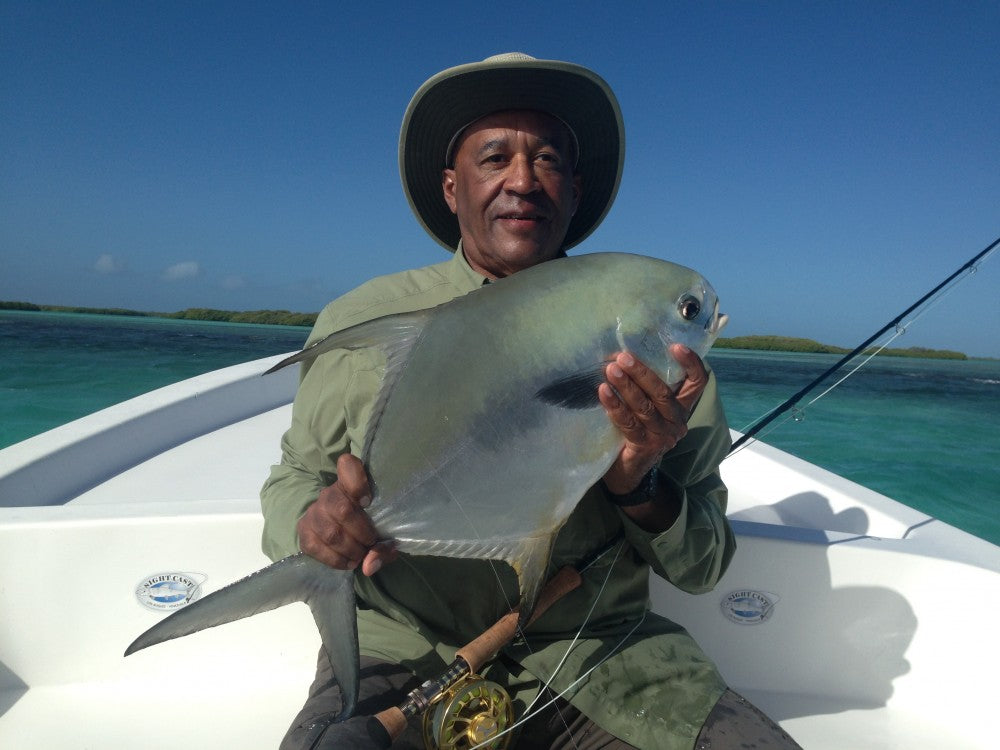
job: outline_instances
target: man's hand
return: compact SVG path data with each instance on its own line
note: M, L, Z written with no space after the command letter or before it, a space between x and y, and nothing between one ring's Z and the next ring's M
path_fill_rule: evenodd
M665 453L673 448L687 434L687 422L708 381L708 374L700 358L685 346L673 343L671 353L685 369L685 378L674 392L651 370L629 353L619 353L606 369L607 382L599 386L599 398L613 423L620 429L626 441L621 453L604 477L606 488L614 494L626 494L634 490Z
M306 511L297 524L300 549L310 556L334 568L352 570L361 565L364 575L373 575L387 562L394 560L398 555L390 543L378 543L377 533L365 509L372 500L367 475L360 460L351 454L342 454L337 461L338 480L321 491L318 498Z

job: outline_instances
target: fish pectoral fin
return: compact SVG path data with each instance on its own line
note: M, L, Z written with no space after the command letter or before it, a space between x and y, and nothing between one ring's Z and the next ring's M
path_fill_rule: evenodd
M518 611L520 624L524 625L529 619L535 607L544 579L554 542L555 535L548 535L541 537L526 538L518 547L515 557L507 560L518 576L521 599Z
M320 632L323 645L342 690L343 700L342 711L335 721L341 721L354 711L358 693L359 657L352 571L335 570L301 553L283 559L178 610L139 636L125 651L125 656L159 643L274 609L296 601L303 601L309 605Z
M587 409L599 406L598 389L599 385L605 381L604 364L602 363L555 380L540 389L536 393L534 397L548 404L569 409Z

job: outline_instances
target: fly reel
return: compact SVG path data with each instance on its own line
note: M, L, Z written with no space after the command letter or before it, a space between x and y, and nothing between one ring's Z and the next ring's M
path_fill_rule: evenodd
M513 713L510 697L503 687L476 674L468 674L440 694L423 714L423 736L426 750L469 750L476 747L485 750L506 750L512 738L511 733L501 734L513 724Z

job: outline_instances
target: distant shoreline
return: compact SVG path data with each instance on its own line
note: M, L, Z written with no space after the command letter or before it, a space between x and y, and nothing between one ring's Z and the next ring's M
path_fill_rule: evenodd
M117 308L98 308L46 305L15 301L0 301L0 310L50 312L107 315L129 317L145 317L193 320L215 322L244 323L261 325L314 326L318 313L299 313L282 310L232 311L205 308L190 308L176 312L151 312Z
M16 301L0 301L0 310L72 313L111 315L131 317L150 317L264 325L313 326L319 313L299 313L282 310L232 311L205 308L190 308L176 312L148 312L117 308L97 308L45 305ZM717 339L713 347L720 349L832 354L847 354L850 349L823 344L810 339L768 335L754 335L750 336ZM966 354L955 351L912 347L904 349L884 349L879 356L959 360L970 359Z
M737 350L772 351L806 353L837 354L841 355L849 353L851 349L822 344L811 339L766 335L754 335L732 338L718 338L714 345L715 348ZM932 349L920 347L887 348L880 351L879 356L935 359L964 360L970 359L965 353L955 351ZM877 350L877 346L865 350L863 354L870 354Z

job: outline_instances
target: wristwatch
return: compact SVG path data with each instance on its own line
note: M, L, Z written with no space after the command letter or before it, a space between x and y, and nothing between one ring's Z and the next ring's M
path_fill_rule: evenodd
M658 469L655 465L642 479L634 489L624 494L616 494L610 491L605 484L604 488L610 502L620 507L629 507L649 502L655 499L659 482L659 474Z

